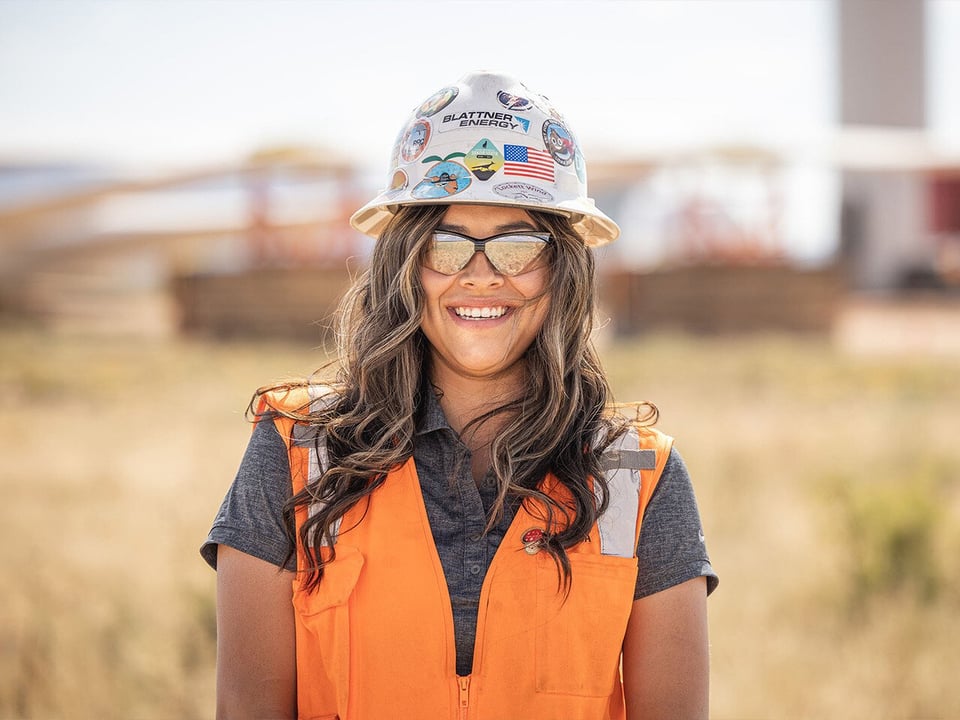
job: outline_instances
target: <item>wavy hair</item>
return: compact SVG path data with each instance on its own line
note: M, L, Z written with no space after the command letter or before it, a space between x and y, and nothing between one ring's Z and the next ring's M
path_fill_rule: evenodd
M314 511L299 529L299 540L307 558L303 587L314 590L323 578L324 566L335 558L334 522L382 485L388 472L412 456L416 419L430 386L428 342L419 328L424 296L420 280L420 259L447 206L441 205L402 206L376 244L370 265L349 290L339 307L337 331L338 360L333 400L291 412L269 406L268 392L310 383L291 383L259 389L251 402L251 409L266 397L269 410L317 428L317 444L325 442L330 464L320 479L292 497L283 511L291 529L297 508L314 505ZM564 216L529 210L534 221L553 236L547 292L552 299L543 325L525 354L527 376L524 394L470 421L468 428L498 417L504 423L491 443L492 470L499 491L487 521L487 531L498 522L509 499L517 500L542 517L548 530L542 546L556 562L563 584L569 589L570 563L565 550L586 539L599 514L608 506L608 491L600 460L603 450L625 429L625 419L608 413L609 388L591 340L595 313L595 269L593 255ZM538 487L549 470L565 489L560 498L546 494ZM652 406L646 420L655 420L656 410Z

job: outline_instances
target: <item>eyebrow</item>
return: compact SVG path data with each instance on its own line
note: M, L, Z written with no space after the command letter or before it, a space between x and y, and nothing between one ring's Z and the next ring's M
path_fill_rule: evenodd
M517 221L496 226L493 235L519 230L524 231L528 231L541 232L538 228L530 222L524 221ZM434 229L438 231L448 231L470 236L468 227L462 225L441 223Z

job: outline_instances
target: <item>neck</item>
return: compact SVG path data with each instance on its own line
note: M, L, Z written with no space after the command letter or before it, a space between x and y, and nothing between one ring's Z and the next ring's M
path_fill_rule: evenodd
M452 429L460 435L465 444L473 449L487 444L507 421L507 417L496 417L470 428L464 437L463 431L472 421L488 412L517 398L522 392L523 368L518 368L506 376L494 378L472 378L435 368L431 378L433 385L440 390L439 403Z

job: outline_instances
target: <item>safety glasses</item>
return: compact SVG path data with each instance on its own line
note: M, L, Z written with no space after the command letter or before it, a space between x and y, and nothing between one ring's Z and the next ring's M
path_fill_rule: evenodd
M543 232L504 233L481 240L450 231L435 231L427 250L423 262L427 268L446 275L452 275L462 270L470 261L476 252L483 252L498 273L509 276L517 275L528 269L549 244L553 242L549 233Z

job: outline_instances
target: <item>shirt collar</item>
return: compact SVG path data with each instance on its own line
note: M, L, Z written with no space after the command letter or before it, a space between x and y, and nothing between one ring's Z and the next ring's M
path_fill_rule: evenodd
M416 435L422 435L444 429L451 430L441 407L435 391L431 384L426 383L425 388L425 400L422 412L417 422L415 432Z

